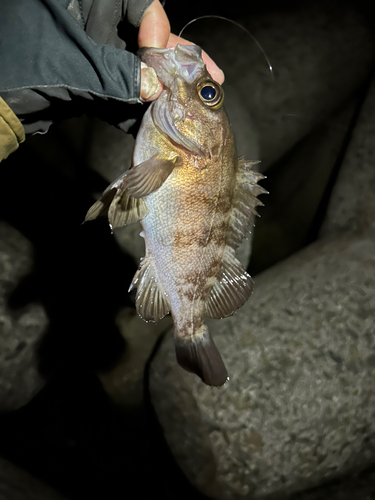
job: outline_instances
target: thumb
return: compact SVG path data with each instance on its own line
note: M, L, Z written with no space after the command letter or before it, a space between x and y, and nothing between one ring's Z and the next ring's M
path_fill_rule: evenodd
M159 0L154 0L144 13L140 25L138 35L138 47L145 47L166 48L170 33L170 26L168 18Z
M141 89L140 96L145 102L152 101L157 99L161 93L162 89L162 85L158 79L155 70L152 68L147 66L145 63L141 62Z

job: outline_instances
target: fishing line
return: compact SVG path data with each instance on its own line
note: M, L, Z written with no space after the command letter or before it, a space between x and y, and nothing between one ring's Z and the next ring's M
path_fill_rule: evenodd
M199 20L212 18L214 19L218 19L226 21L238 27L250 36L253 41L257 46L263 55L266 61L273 80L275 80L274 72L273 71L273 67L266 53L261 45L251 32L239 23L235 21L222 16L216 15L205 15L196 18L188 22L181 30L178 36L181 37L186 28L193 23Z

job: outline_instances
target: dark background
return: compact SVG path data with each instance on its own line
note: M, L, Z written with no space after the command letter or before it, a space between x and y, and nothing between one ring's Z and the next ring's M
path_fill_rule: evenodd
M47 380L46 388L25 407L0 416L0 454L73 499L91 498L97 500L124 498L135 499L158 496L167 499L198 499L204 497L193 489L176 464L165 442L148 396L147 369L145 376L145 411L129 413L113 404L101 385L96 373L114 366L126 346L113 320L120 307L132 304L123 286L120 291L118 276L109 272L106 264L109 260L121 270L123 283L129 284L136 269L134 262L121 251L109 231L106 221L81 226L81 222L92 201L91 192L104 190L107 183L87 167L83 146L78 148L66 128L54 126L46 137L31 138L1 166L0 173L0 218L10 223L31 241L34 247L35 265L33 272L24 279L9 298L10 305L14 310L31 301L40 301L46 309L50 324L39 350L40 370ZM280 254L266 253L267 241L261 226L277 219L279 225L290 224L290 214L280 214L280 187L287 174L288 157L282 159L268 170L264 187L276 195L267 198L258 227L259 237L255 236L253 255L250 268L254 275L304 246L316 238L341 161L341 154L327 184L321 187L322 197L316 200L316 209L312 220L306 221L302 237L295 241L285 241ZM222 15L240 21L243 15L277 9L293 9L298 2L288 1L236 2L206 2L198 1L180 2L169 0L165 5L174 32L178 33L185 23L197 16L208 14ZM374 19L374 2L357 1L352 4L363 13L371 24ZM361 487L371 480L371 470L350 483L352 488ZM316 491L317 497L326 498L331 490ZM358 93L358 107L366 91L365 85ZM81 146L91 139L83 130ZM351 129L341 147L344 154ZM298 182L291 193L298 192Z

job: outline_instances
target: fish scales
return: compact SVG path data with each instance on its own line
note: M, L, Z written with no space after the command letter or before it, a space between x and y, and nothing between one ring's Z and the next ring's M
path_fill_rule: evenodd
M223 93L219 85L212 81L202 61L200 48L194 46L178 46L174 49L145 49L141 57L148 65L154 67L165 88L159 99L149 107L143 119L136 141L132 168L108 187L101 198L88 212L86 221L105 213L114 227L141 219L146 252L130 288L137 287L136 305L138 313L146 320L157 321L170 312L173 319L177 361L182 367L199 375L207 385L222 385L227 379L226 368L204 322L204 316L219 318L231 314L245 302L252 292L252 280L235 257L235 250L244 235L256 206L260 204L256 195L266 192L256 183L263 177L251 169L252 163L238 160L233 136L227 116L222 107Z
M159 189L147 197L147 205L150 211L148 216L142 221L148 255L153 261L158 280L168 296L177 335L194 338L196 325L202 325L205 298L210 282L217 274L221 265L222 255L225 247L229 221L228 216L230 208L229 198L233 195L234 185L234 161L225 165L217 158L213 158L208 165L203 161L199 161L197 166L195 161L187 156L183 159L182 166L176 169Z

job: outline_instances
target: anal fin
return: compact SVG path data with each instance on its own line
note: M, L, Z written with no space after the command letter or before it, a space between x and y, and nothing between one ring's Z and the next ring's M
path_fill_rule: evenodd
M136 303L137 314L146 321L152 321L157 322L170 312L170 305L168 299L159 282L158 282L153 263L150 257L146 256L142 261L134 277L130 286L129 291L135 287L137 288Z
M254 284L252 278L243 268L241 264L235 256L234 250L228 246L225 249L223 256L222 266L209 292L206 303L206 308L205 313L212 318L217 319L223 318L232 314L244 304L252 294Z

